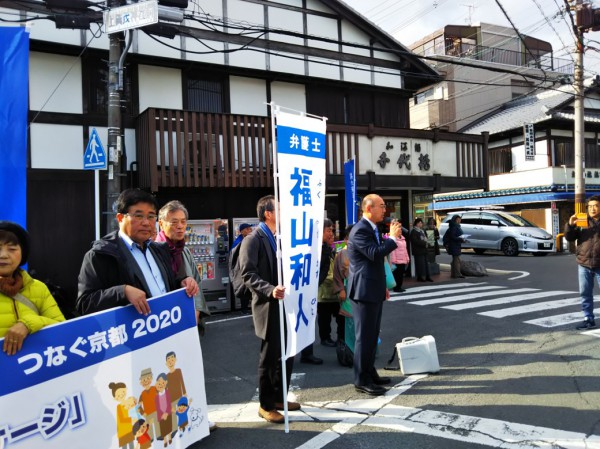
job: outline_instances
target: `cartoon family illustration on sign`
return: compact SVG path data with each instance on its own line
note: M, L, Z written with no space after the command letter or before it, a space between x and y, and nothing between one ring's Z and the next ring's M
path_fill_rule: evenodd
M112 393L113 398L117 401L116 416L118 443L120 448L133 449L151 449L154 441L162 440L164 448L173 443L174 436L179 432L180 437L184 435L186 430L190 430L188 412L192 402L192 398L188 398L181 369L175 367L177 362L176 353L171 351L166 354L165 362L168 371L156 375L155 385L151 385L154 379L151 368L146 368L141 371L139 380L142 390L138 400L133 396L127 396L127 385L122 382L111 382L108 386Z

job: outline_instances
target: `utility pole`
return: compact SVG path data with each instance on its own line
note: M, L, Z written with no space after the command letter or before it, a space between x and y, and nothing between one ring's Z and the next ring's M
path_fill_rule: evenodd
M577 41L576 44L576 55L574 75L574 90L575 94L574 107L574 140L575 190L575 213L581 213L586 212L585 199L585 186L584 171L585 147L584 124L584 79L583 62L584 46L583 42L584 24L581 23L580 14L576 14L577 22L574 30ZM575 6L578 10L582 8L582 0L576 0Z
M105 220L107 233L117 229L114 206L121 191L121 180L122 176L121 169L122 140L123 138L121 110L122 86L120 82L120 67L119 63L124 47L124 32L117 32L109 35L108 106L107 110L108 120L108 135L107 146L108 162L107 166L106 201ZM108 9L121 6L120 0L107 0Z

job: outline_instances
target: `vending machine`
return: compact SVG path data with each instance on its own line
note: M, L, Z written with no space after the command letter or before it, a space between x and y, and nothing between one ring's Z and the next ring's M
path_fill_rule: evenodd
M259 224L259 220L256 216L252 218L232 218L232 245L240 234L239 227L240 229L240 225L245 223L251 225L253 229ZM231 305L233 310L239 310L241 307L240 299L236 297L233 293L233 289L231 287L228 289L231 300Z
M202 279L202 288L208 307L211 312L231 311L231 307L228 266L229 250L229 220L215 219L210 220L188 220L188 226L186 232L186 245L191 251Z

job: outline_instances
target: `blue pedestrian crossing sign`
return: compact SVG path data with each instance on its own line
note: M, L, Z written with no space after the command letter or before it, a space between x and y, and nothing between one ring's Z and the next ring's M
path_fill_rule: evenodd
M83 170L89 170L106 169L107 165L107 160L106 153L99 136L95 128L93 128L88 144L84 153L83 164Z

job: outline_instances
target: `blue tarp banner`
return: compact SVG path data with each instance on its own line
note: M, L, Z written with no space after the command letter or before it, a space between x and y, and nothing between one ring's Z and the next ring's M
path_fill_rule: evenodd
M0 219L14 221L26 227L26 175L27 153L27 134L29 51L29 34L24 27L0 27L0 134L1 138L0 151Z

